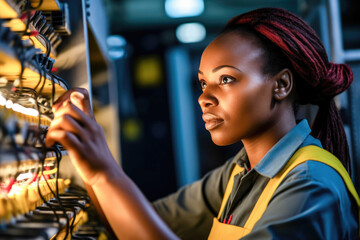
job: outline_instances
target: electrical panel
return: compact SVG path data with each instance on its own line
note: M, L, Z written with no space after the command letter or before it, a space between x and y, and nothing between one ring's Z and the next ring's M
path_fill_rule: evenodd
M84 190L71 184L71 180L61 176L60 171L60 163L62 158L67 155L67 151L60 144L47 149L44 144L48 127L53 119L52 106L58 97L65 93L73 83L61 77L55 63L59 55L64 41L70 42L74 35L70 22L71 3L80 2L80 9L84 6L83 2L78 1L40 0L0 0L0 188L0 239L106 239L106 235L95 218L88 213L91 206L89 199Z

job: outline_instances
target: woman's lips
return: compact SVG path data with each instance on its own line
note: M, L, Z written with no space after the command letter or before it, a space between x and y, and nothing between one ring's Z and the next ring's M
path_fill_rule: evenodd
M202 116L203 119L205 123L205 129L209 131L214 129L224 122L224 120L220 118L213 114L209 113L204 113Z

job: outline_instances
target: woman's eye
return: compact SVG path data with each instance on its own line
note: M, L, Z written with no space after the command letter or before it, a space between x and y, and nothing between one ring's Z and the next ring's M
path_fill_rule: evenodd
M222 76L221 79L221 84L226 84L230 83L234 81L234 79L228 76Z
M199 81L199 86L200 84L201 89L205 89L207 85L204 81Z

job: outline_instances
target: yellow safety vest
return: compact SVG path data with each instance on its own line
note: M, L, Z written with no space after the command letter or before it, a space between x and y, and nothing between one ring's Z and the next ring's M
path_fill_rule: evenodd
M326 164L336 170L343 179L351 195L353 196L357 203L359 211L359 224L360 222L360 200L350 177L340 161L333 155L327 151L317 146L310 145L302 148L295 152L295 153L277 175L269 181L259 198L243 228L241 227L219 222L219 220L222 213L232 190L234 182L234 176L245 170L236 164L233 170L225 191L218 217L213 219L213 224L208 239L213 240L225 239L229 240L242 238L251 232L255 224L262 216L266 209L268 204L277 188L288 173L298 165L309 160L314 161L318 161ZM359 237L360 235L360 228L359 230Z

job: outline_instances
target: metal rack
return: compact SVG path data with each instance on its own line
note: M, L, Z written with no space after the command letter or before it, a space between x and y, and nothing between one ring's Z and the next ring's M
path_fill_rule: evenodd
M68 85L85 87L84 82L89 86L90 77L85 73L89 73L88 54L84 54L86 63L64 68L61 64L61 59L70 54L62 49L69 51L73 40L80 41L83 53L87 52L87 19L81 14L86 13L84 1L74 1L44 0L39 8L29 11L23 9L26 1L0 0L0 24L3 31L0 35L0 152L0 180L1 184L0 195L0 238L11 239L31 235L41 239L46 235L45 239L70 239L72 235L88 218L85 208L89 207L89 201L83 194L67 193L78 176L72 166L60 170L59 164L60 158L63 165L70 162L66 150L58 145L46 150L44 144L47 129L52 119L51 105L56 99L68 90ZM53 51L49 52L50 37L46 38L38 36L44 25L48 23L47 30L51 26L62 39L61 50L54 49L53 40L50 47ZM81 13L77 17L83 25L73 27L72 32L68 8ZM44 23L39 29L34 23L27 23L36 12L40 15L39 10L43 11L41 18ZM44 213L51 215L51 220L36 224L40 215L45 217ZM81 82L73 81L76 72L85 72L82 77ZM62 200L64 206L55 211L48 207L59 204ZM64 199L70 198L74 201L76 206L69 206ZM60 59L60 66L52 67L55 60L59 55ZM39 5L40 0L31 0L31 6ZM71 32L75 35L67 37ZM72 24L78 25L78 22Z

